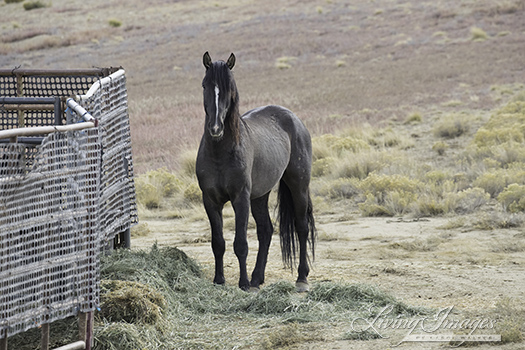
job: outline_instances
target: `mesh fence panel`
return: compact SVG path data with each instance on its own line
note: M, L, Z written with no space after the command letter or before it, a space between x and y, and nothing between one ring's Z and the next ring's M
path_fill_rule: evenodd
M63 96L71 96L81 94L89 89L92 84L99 79L98 77L88 76L44 76L33 75L24 78L23 87L23 96L28 97L40 97Z
M19 112L15 110L8 110L4 108L0 108L0 130L4 130L8 129L17 128L19 125Z
M35 147L22 144L0 144L0 228L0 328L10 335L84 311L92 310L98 303L99 240L96 228L96 205L100 166L100 150L97 128L87 131L49 134L39 147L31 168L27 167L26 154Z
M88 91L92 84L100 79L105 70L95 70L89 74L73 75L67 75L62 72L39 74L37 73L27 74L23 71L4 71L0 72L0 96L7 97L66 97L80 95ZM19 118L18 112L11 111L0 118L0 130L22 126L26 127L51 125L55 124L53 110L28 110L21 112L24 116ZM23 125L19 125L19 119L23 121ZM0 105L0 112L3 108Z
M134 224L138 222L133 174L133 167L127 98L126 81L125 75L121 75L111 79L109 83L104 85L96 91L94 95L79 102L94 117L99 120L102 151L102 169L99 202L99 212L100 230L106 241L112 239L116 232L122 232L130 228Z
M116 71L116 68L109 68L105 69L94 69L80 70L58 71L41 71L21 70L17 69L0 71L0 96L11 97L52 97L57 96L62 97L66 97L83 94L87 92L93 83L110 74Z
M12 75L3 76L0 80L0 96L11 97L16 97L17 95L17 78L15 75L11 74Z
M0 130L3 130L21 127L46 126L54 125L55 123L54 109L30 110L24 110L10 109L6 106L0 106ZM61 124L65 124L64 120Z
M18 143L0 143L0 334L13 335L31 328L82 312L93 311L99 303L99 254L106 243L138 221L136 209L127 101L126 80L124 74L115 74L108 84L104 84L90 96L78 102L98 120L98 127L73 132L53 133L45 137L40 146ZM68 123L80 122L82 118L69 110Z

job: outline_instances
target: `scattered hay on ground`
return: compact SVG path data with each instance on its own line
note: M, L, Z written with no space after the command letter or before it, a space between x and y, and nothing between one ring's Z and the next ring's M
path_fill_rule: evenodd
M103 259L102 272L101 311L97 318L95 339L97 350L133 349L132 342L141 348L155 349L176 348L217 348L218 344L229 347L255 345L266 349L322 339L317 330L330 322L347 322L353 318L366 315L373 310L391 304L395 315L412 315L426 312L420 308L414 308L396 300L396 298L372 286L331 282L315 283L308 294L297 294L293 283L280 281L264 287L259 293L245 293L235 286L217 286L203 276L198 266L181 251L175 248L158 248L155 244L149 252L118 251ZM142 294L142 300L137 299Z

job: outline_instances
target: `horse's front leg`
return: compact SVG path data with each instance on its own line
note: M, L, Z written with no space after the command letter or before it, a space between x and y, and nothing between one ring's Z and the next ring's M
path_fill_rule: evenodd
M238 259L240 271L239 287L244 290L248 290L249 286L246 263L248 252L247 231L250 203L250 195L248 191L244 190L232 201L232 205L235 212L235 228L234 251Z
M256 265L253 271L250 284L253 289L259 289L259 287L264 281L265 270L267 262L267 258L273 232L273 228L268 209L268 204L269 192L265 195L251 201L251 210L257 226L257 233L259 244L259 249L258 251Z
M215 271L214 284L224 284L225 282L223 266L223 258L225 251L225 241L223 237L223 222L222 213L223 205L217 204L206 198L203 201L209 219L212 235L211 243L215 261Z

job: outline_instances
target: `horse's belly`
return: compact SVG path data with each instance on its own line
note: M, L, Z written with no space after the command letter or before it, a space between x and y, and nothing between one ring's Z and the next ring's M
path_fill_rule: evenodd
M277 137L272 139L267 142L260 142L257 146L259 150L254 158L254 161L252 169L252 183L251 198L257 198L269 192L279 182L289 162L290 152L290 147L289 140L283 136L282 138Z

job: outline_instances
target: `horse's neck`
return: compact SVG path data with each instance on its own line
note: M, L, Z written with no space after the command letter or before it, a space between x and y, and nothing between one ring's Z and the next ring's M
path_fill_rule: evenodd
M234 146L240 143L241 135L243 130L240 128L244 128L243 127L237 107L232 107L228 112L227 116L225 120L224 131L224 135L221 141L228 145Z
M229 131L230 135L229 135L234 144L239 144L242 133L245 130L242 130L243 127L238 107L238 105L232 105L229 110L227 122L224 129Z

